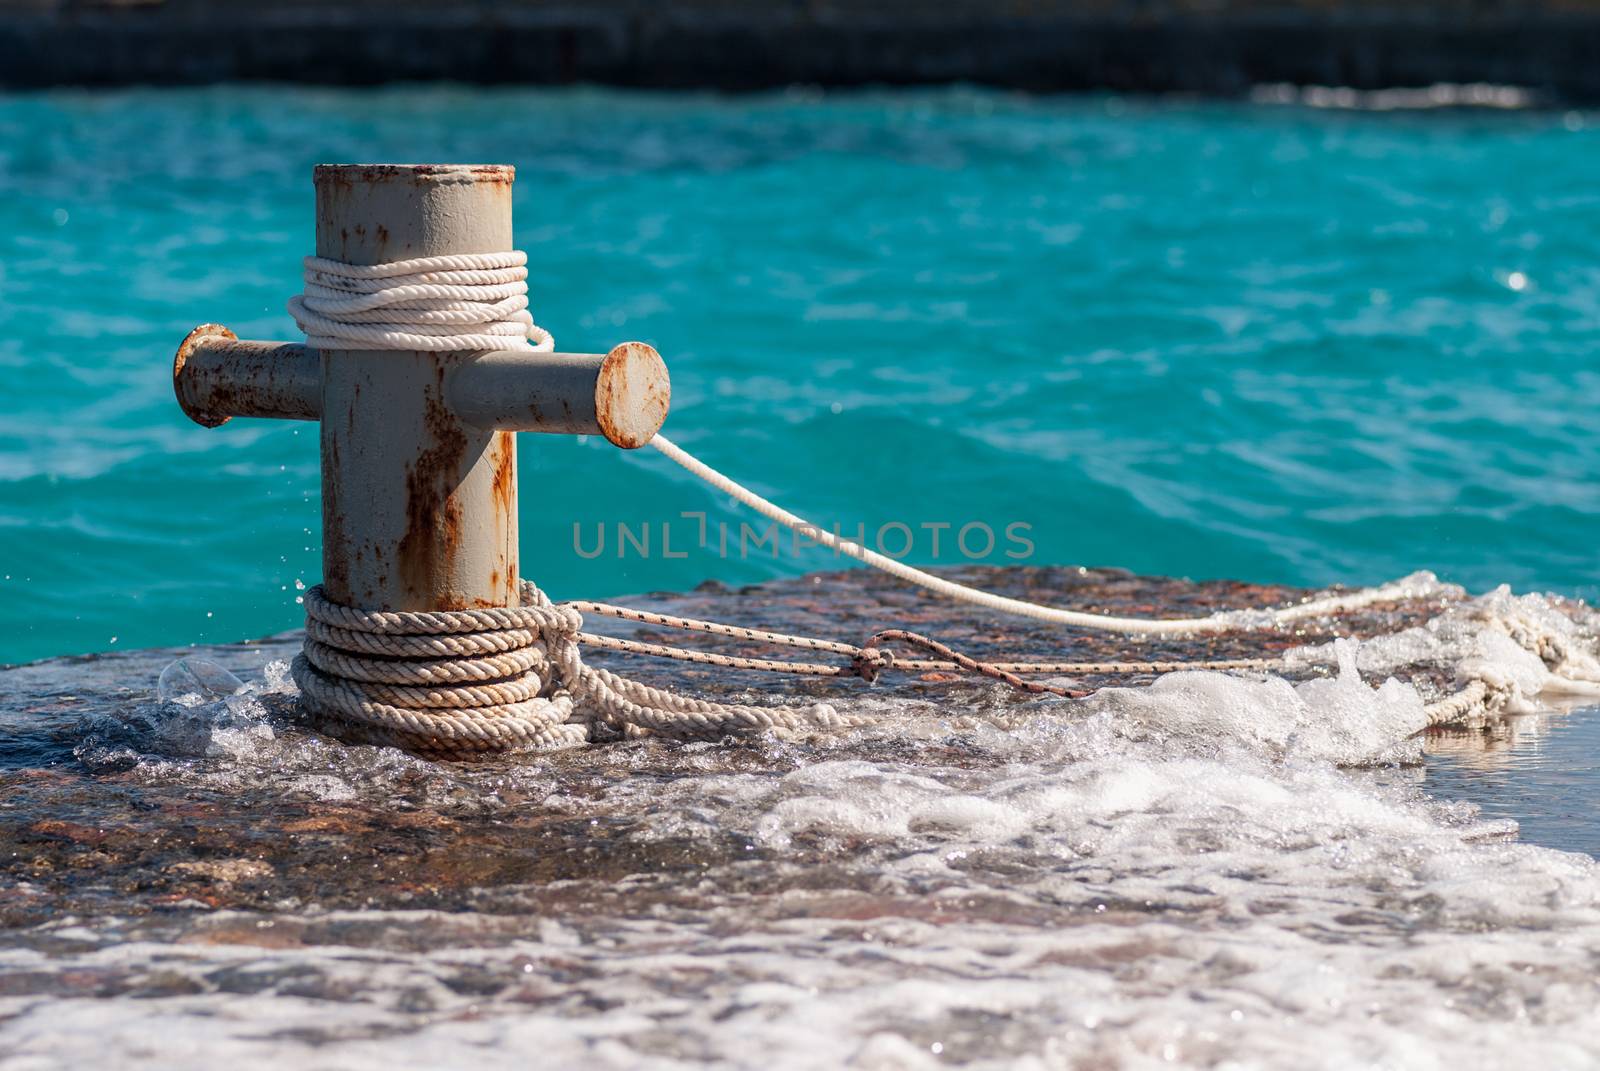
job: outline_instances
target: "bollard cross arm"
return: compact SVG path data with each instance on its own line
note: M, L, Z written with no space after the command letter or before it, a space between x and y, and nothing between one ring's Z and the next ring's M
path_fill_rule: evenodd
M626 450L642 447L658 432L670 407L670 381L666 365L655 348L640 342L624 342L604 354L552 353L523 348L464 355L446 367L443 398L459 421L482 430L598 435ZM217 427L235 416L317 421L322 415L324 361L320 352L302 343L242 340L221 324L196 326L179 347L173 365L174 391L185 414L204 427Z

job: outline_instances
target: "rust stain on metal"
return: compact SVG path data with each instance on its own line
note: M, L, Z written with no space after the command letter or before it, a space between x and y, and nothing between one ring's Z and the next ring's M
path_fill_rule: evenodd
M206 427L217 427L236 416L294 419L316 419L320 411L320 399L311 396L318 384L304 366L311 351L300 345L240 341L226 328L212 323L195 329L185 339L174 358L173 375L175 395L187 416Z
M670 382L665 365L654 348L640 342L626 342L612 349L602 365L595 387L595 408L597 421L605 437L614 444L625 449L634 449L644 446L660 428L670 407Z
M464 517L456 490L466 468L468 441L460 423L442 399L443 361L438 363L439 386L429 392L424 411L424 433L429 444L406 469L406 529L397 546L397 564L404 583L415 591L433 591L439 594L442 609L459 609L482 604L477 600L464 601L451 588L452 565L462 543Z
M325 164L314 167L313 178L316 183L325 183L351 189L357 183L372 183L399 180L408 181L418 185L443 178L452 179L468 176L472 181L496 185L509 185L514 181L515 169L512 165L429 165L385 164L351 165Z
M189 361L199 347L209 341L220 340L237 341L236 334L221 324L208 323L197 326L185 338L176 352L173 367L173 383L175 396L184 412L195 422L206 427L219 427L231 418L225 414L219 414L209 409L194 406L186 395L185 384L192 377L185 375L185 369Z
M515 462L514 447L507 448L496 435L496 446L500 447L495 463L491 491L498 518L510 516L516 508Z
M316 165L313 169L313 181L314 185L335 187L347 191L353 190L354 182L349 169L339 165Z
M337 476L340 458L339 444L337 438L324 433L321 442L323 461L321 472L324 546L323 553L323 587L334 600L349 604L356 601L350 589L349 565L352 560L348 544L346 517Z
M495 537L506 568L504 575L497 568L491 571L490 585L508 605L519 605L517 547L515 537L517 518L516 438L513 433L494 432L490 446L494 454L494 468L491 481L491 496Z

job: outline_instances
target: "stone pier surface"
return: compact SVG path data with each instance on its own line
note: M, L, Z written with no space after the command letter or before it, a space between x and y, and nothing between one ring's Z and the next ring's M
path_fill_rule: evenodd
M585 657L656 685L760 703L820 698L873 720L850 732L692 741L636 739L465 764L337 743L299 726L282 677L298 633L249 643L62 658L0 669L0 1062L8 1068L208 1068L579 1067L1013 1067L1060 1055L1063 1066L1315 1066L1324 1052L1444 1053L1450 1066L1593 1066L1600 987L1593 974L1600 869L1589 859L1516 841L1518 820L1554 846L1595 853L1592 713L1530 715L1527 732L1435 731L1403 752L1336 767L1344 736L1293 718L1294 696L1283 683L1199 675L1083 701L1022 695L994 681L887 672L877 681L781 677L586 651ZM860 570L622 600L662 611L856 641L886 626L914 628L982 656L1041 654L1086 658L1261 654L1343 632L1363 637L1430 618L1440 602L1383 606L1292 631L1146 643L1002 619ZM965 568L950 576L1014 595L1121 614L1188 614L1296 601L1292 588L1148 578L1102 570ZM206 700L155 683L173 658L205 659L255 683L242 694ZM1316 715L1381 732L1382 715L1346 698L1379 682L1318 681ZM589 617L591 629L726 651L728 644ZM1305 1000L1288 980L1335 978L1339 1002L1320 981ZM1137 718L1138 705L1166 691L1162 719ZM233 687L216 669L189 679ZM808 653L744 647L777 658Z
M931 84L961 81L1039 91L1103 90L1237 95L1263 84L1342 86L1359 89L1477 83L1525 86L1546 103L1600 101L1600 7L1575 0L1392 0L1374 3L1252 0L1117 2L1110 0L947 0L937 5L898 0L768 3L763 0L591 0L585 3L499 0L459 3L362 0L0 0L0 86L199 84L239 79L356 85L439 79L482 84L570 84L753 90L798 83L830 86Z
M246 703L183 706L157 701L156 684L164 666L179 658L209 660L252 682L299 651L300 632L239 644L58 658L0 670L0 800L0 913L0 931L58 916L159 912L174 905L272 910L279 903L459 910L552 883L579 900L629 872L694 872L709 861L684 855L683 844L633 839L637 803L604 802L624 787L764 769L776 777L812 762L883 759L882 738L703 742L631 741L468 764L436 764L395 751L338 744L297 724L292 696L281 691ZM1282 632L1134 641L1005 617L936 597L869 570L810 575L737 590L710 581L694 592L630 597L627 606L856 643L884 628L924 632L978 658L1141 659L1251 658L1333 638L1326 621ZM1030 697L987 679L932 673L884 672L875 683L749 672L585 649L584 658L647 683L725 701L862 703L909 700L913 722L978 712L1005 716L1052 709L1071 720L1062 700ZM1113 570L968 567L945 575L1009 595L1122 615L1195 617L1225 608L1284 605L1310 594L1291 587L1144 577ZM587 629L676 646L802 661L829 661L829 655L746 644L589 616ZM1367 636L1426 621L1443 605L1430 600L1373 608L1338 619L1340 634ZM982 749L937 732L893 745L907 763L984 763ZM1084 676L1074 686L1143 685L1153 678ZM552 796L587 801L580 816L546 804ZM1437 693L1449 683L1422 675L1421 684Z

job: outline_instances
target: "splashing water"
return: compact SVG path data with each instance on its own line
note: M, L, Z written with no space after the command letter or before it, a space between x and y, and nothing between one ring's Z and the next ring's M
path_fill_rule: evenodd
M107 708L66 730L81 767L40 764L30 776L31 810L0 810L19 880L0 897L0 1039L18 1067L79 1066L111 1050L130 1066L196 1067L294 1057L346 1068L455 1063L468 1046L478 1065L727 1066L1308 1066L1578 1066L1600 1058L1592 1023L1600 1011L1600 867L1589 857L1518 842L1516 824L1423 793L1436 737L1416 735L1437 682L1400 680L1415 663L1498 659L1478 669L1538 680L1495 621L1522 614L1592 644L1594 622L1581 607L1497 591L1373 639L1314 642L1290 653L1299 680L1184 672L1072 702L1016 699L984 684L923 695L915 684L850 694L851 707L879 714L877 726L837 738L678 744L645 740L480 766L454 766L320 740L296 726L282 660L298 640L189 653L150 702L89 698ZM817 590L800 582L764 591L767 607ZM119 679L161 655L107 659ZM7 672L37 694L41 668ZM956 724L960 715L1000 716L1006 724ZM705 613L688 597L663 610Z
M245 687L244 683L231 673L214 663L201 659L178 659L163 669L157 683L157 698L162 702L193 706L212 700L223 699L236 693Z

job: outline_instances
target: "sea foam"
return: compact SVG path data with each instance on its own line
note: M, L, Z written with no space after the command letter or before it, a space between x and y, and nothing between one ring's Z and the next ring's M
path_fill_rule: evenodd
M347 1069L449 1063L468 1045L481 1067L525 1065L930 1068L957 1062L989 1067L1408 1067L1588 1066L1599 1060L1600 869L1591 858L1518 843L1514 825L1426 795L1417 759L1425 696L1400 676L1419 657L1512 676L1531 702L1549 670L1504 631L1511 610L1556 629L1551 603L1495 593L1408 634L1297 652L1297 665L1329 665L1328 675L1294 684L1270 676L1175 672L1142 689L1106 689L1085 703L1040 700L1023 721L992 725L961 710L899 700L864 700L877 725L834 740L765 739L748 748L633 742L491 773L439 768L368 748L316 748L276 730L269 695L244 696L256 714L212 703L219 728L201 755L144 755L132 776L184 784L276 779L294 793L340 801L382 798L475 821L506 822L536 814L624 826L609 850L705 862L658 872L643 861L619 881L530 887L488 912L285 910L265 918L224 913L187 919L64 921L0 952L0 972L55 993L48 1000L0 991L0 1038L16 1068L79 1066L113 1050L129 1063L199 1068L296 1054ZM666 746L671 776L639 774L638 762ZM83 977L122 997L61 995Z

